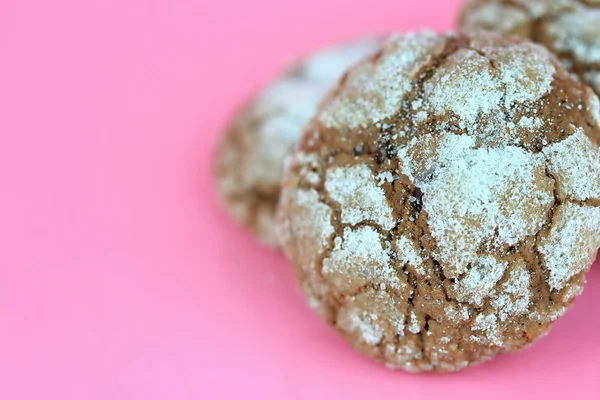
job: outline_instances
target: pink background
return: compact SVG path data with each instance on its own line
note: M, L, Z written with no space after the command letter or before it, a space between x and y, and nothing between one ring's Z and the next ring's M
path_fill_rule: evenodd
M425 26L440 30L452 27L458 1L340 0L215 0L3 0L0 5L0 399L304 399L323 398L466 399L547 398L599 398L600 392L600 267L590 273L588 287L571 312L555 326L554 332L529 351L453 375L414 375L390 371L355 354L306 307L283 257L255 244L249 234L234 226L215 202L209 162L221 128L232 111L290 57L353 35L375 31L412 30Z

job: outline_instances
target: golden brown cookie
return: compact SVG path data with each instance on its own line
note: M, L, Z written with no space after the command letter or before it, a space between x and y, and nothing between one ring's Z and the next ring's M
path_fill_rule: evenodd
M223 204L237 221L254 231L263 242L274 247L278 247L278 239L275 233L275 211L279 198L284 161L300 137L302 128L314 114L321 99L347 68L365 56L374 53L381 43L381 39L363 39L318 53L298 63L260 93L243 109L235 116L224 137L216 157L216 170L219 193Z
M547 333L556 319L563 315L583 288L585 276L600 244L600 104L594 92L569 75L546 49L516 37L502 37L492 33L438 35L426 32L391 38L376 55L354 66L331 93L307 128L286 170L277 218L285 252L312 307L361 352L392 367L413 371L455 371L490 359L499 353L523 349Z
M544 45L549 49L557 54L565 67L576 74L600 94L600 0L467 0L461 15L461 27L467 30L476 29L485 29L503 33L510 33L524 36Z

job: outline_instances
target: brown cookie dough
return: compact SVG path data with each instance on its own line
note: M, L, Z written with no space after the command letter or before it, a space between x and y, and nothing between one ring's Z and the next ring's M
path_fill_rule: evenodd
M503 33L510 33L524 36L544 45L549 49L557 54L565 67L576 74L600 94L600 0L468 0L465 4L461 18L461 27L467 30L476 29L485 29Z
M219 194L224 205L237 221L254 231L263 242L274 247L279 246L275 228L275 211L279 198L284 161L300 138L302 127L314 116L319 102L347 68L367 55L374 54L381 43L380 39L373 38L356 41L318 53L298 63L261 92L243 109L235 116L224 137L216 157L216 171Z
M569 75L546 49L516 37L502 37L492 33L438 35L424 32L391 38L376 55L354 66L342 79L304 130L302 139L286 169L278 215L282 244L311 306L361 352L392 367L413 371L454 371L489 360L499 353L523 349L547 333L555 320L562 316L583 288L585 276L600 244L600 103L594 93Z

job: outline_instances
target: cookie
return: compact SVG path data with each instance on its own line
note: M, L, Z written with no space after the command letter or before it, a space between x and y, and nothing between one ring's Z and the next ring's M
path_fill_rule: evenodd
M489 360L499 353L521 350L545 335L583 289L586 274L600 244L600 103L593 91L568 74L545 48L516 37L483 32L476 35L421 33L392 37L377 54L353 67L329 95L307 127L286 169L277 220L282 244L310 305L360 352L391 367L412 371L454 371Z
M219 194L223 204L236 221L252 230L262 242L278 248L278 240L275 230L275 211L279 198L284 161L300 138L302 128L314 114L321 99L347 68L367 55L375 53L382 40L373 38L360 40L323 51L296 64L254 98L233 119L225 134L216 157L216 176Z
M465 29L485 29L503 33L509 33L521 35L544 45L558 55L563 65L569 70L575 73L600 94L600 1L596 0L470 0L465 3L462 13L460 25Z

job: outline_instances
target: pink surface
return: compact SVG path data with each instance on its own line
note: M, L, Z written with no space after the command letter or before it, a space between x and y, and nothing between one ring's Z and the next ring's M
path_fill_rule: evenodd
M213 194L209 163L219 131L234 108L291 56L360 33L421 28L451 28L457 1L382 1L180 0L5 0L0 3L0 190L0 399L302 399L325 398L364 399L456 399L557 398L598 398L600 394L600 267L590 273L587 291L549 336L524 354L500 357L497 361L455 375L414 375L390 371L357 355L306 308L283 257L256 245L248 234L235 227L218 207Z

